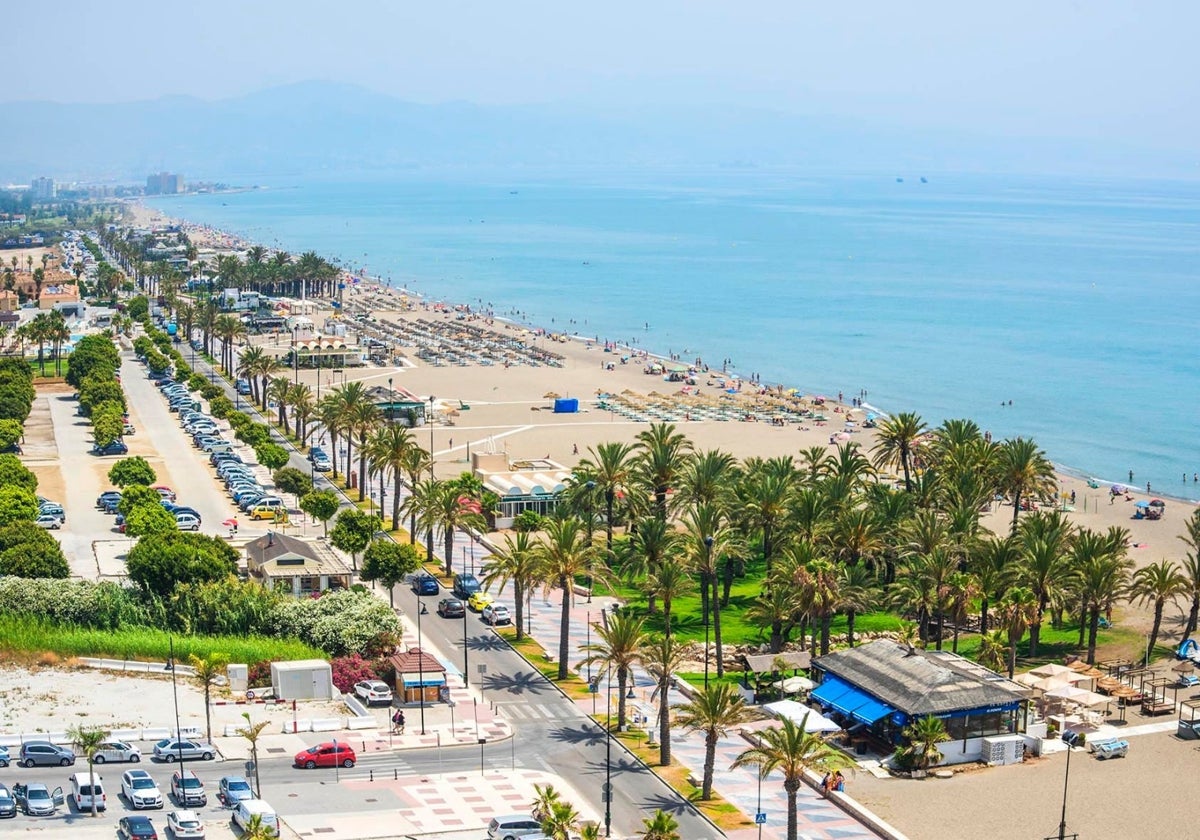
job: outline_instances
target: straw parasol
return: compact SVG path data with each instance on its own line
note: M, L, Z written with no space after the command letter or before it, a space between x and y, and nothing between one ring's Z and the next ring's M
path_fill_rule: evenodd
M549 391L543 394L543 399L556 399L561 398L559 394L553 391Z
M1182 660L1171 668L1172 671L1181 674L1190 674L1194 672L1195 666L1193 662L1189 660Z

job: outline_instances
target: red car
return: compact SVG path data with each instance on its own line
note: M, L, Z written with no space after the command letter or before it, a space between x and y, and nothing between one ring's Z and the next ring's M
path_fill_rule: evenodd
M348 768L354 767L356 760L356 755L354 751L348 744L335 742L324 742L297 753L294 759L294 767L309 769L320 767L331 767L338 765Z

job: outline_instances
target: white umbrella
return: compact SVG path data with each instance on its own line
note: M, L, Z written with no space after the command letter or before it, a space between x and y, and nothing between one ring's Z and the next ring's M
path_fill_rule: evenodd
M1053 663L1049 663L1030 670L1030 673L1042 677L1049 677L1061 674L1068 674L1075 673L1072 669L1066 666Z
M1093 692L1073 686L1064 686L1047 692L1046 696L1088 707L1104 705L1109 702L1109 698Z
M791 700L785 700L766 704L762 708L777 717L789 719L798 724L803 720L806 732L832 732L839 731L842 727L817 712L802 704Z
M803 691L810 691L816 686L810 679L800 676L794 676L772 683L772 687L777 688L787 694L795 693Z

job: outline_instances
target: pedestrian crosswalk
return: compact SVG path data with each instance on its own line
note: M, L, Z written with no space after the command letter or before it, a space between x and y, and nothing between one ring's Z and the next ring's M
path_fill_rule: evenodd
M508 702L496 704L496 710L499 715L509 720L520 721L544 720L557 721L567 721L580 719L580 714L571 706L559 703Z

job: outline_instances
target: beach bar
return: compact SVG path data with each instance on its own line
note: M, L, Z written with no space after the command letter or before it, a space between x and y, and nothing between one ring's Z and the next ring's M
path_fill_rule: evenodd
M813 660L813 666L817 683L809 698L850 733L887 748L904 745L903 730L916 719L931 716L943 719L951 740L940 746L946 764L986 760L993 739L1024 734L1030 691L1007 678L949 651L920 650L883 638L853 649L841 650Z

